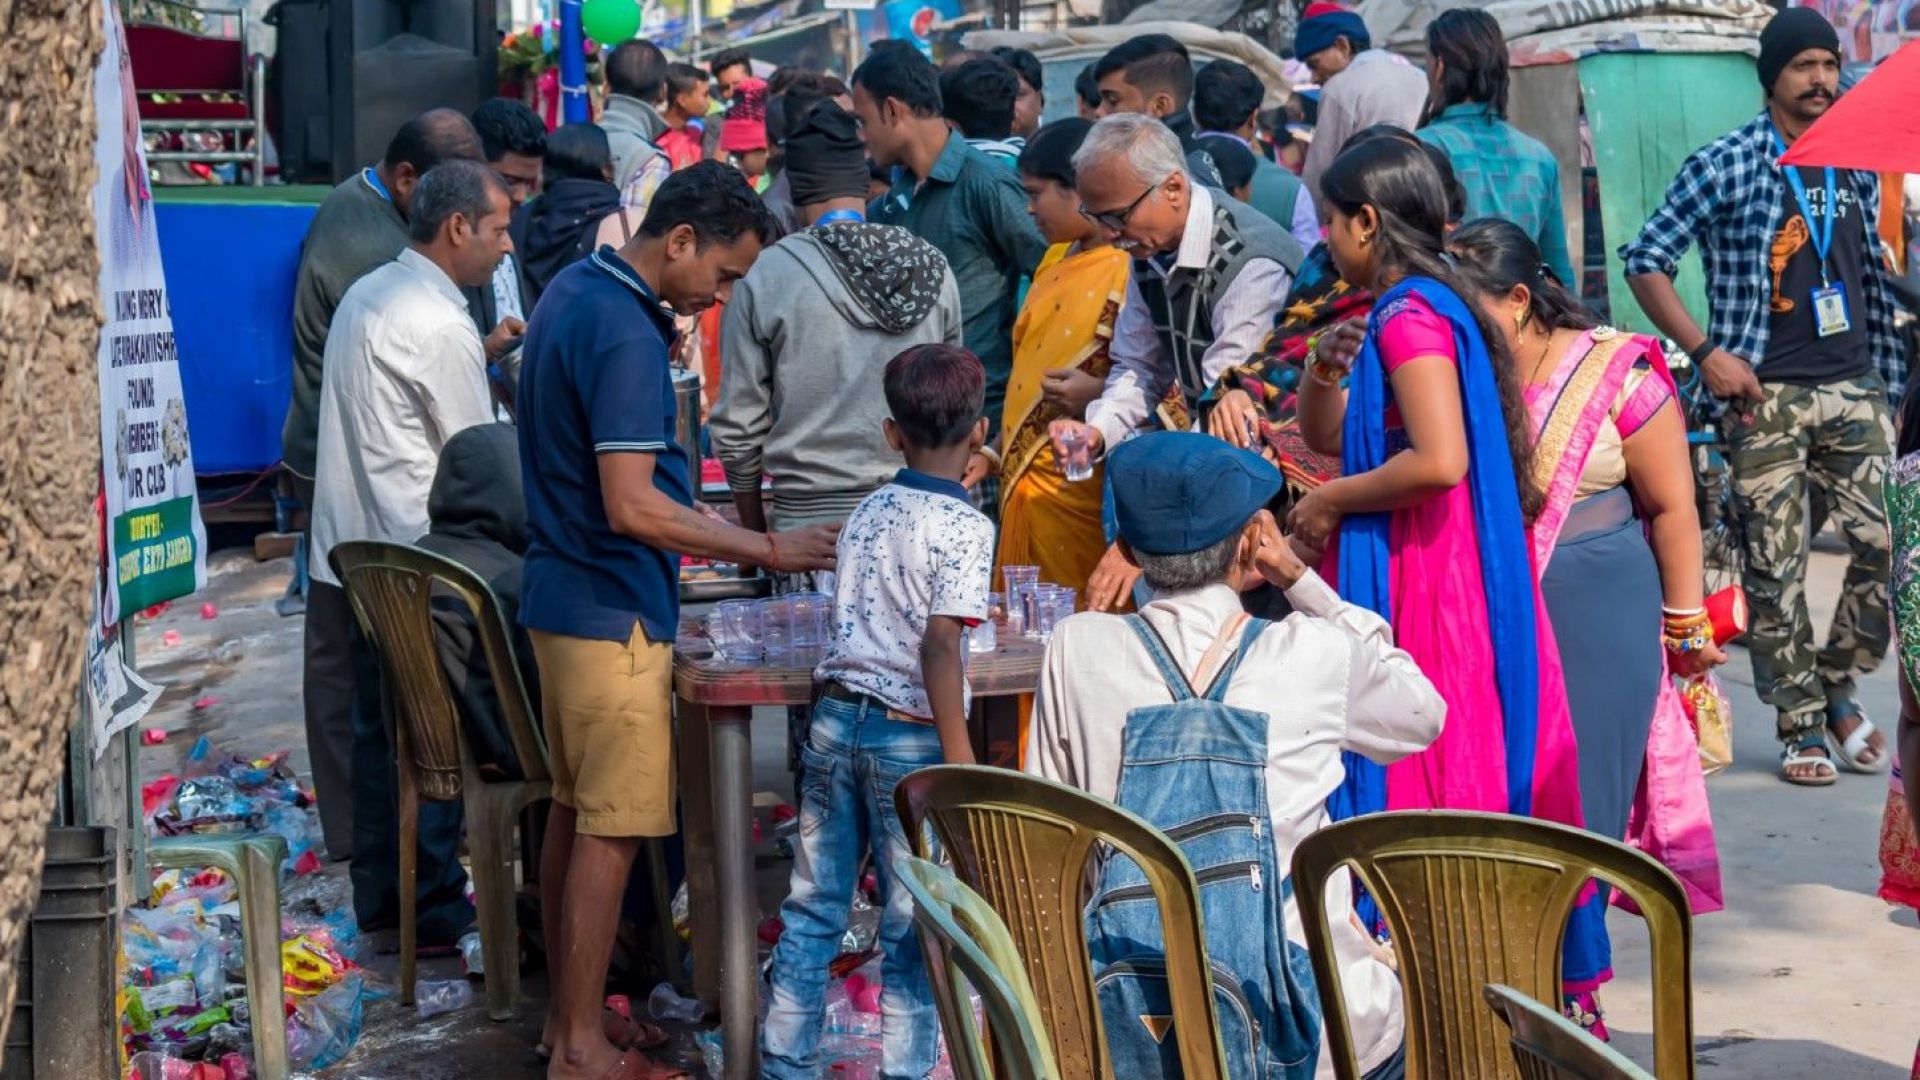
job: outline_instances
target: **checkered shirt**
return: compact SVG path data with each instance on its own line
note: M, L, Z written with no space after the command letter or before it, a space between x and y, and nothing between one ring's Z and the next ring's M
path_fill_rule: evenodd
M1444 150L1466 197L1464 218L1497 217L1515 223L1540 246L1542 260L1564 284L1578 282L1566 240L1558 163L1546 146L1495 114L1487 103L1462 103L1448 107L1415 133L1419 138Z
M1636 239L1619 250L1627 276L1654 273L1675 276L1680 258L1692 243L1700 244L1711 314L1708 334L1714 343L1764 371L1770 331L1770 247L1782 221L1786 186L1776 161L1769 117L1764 110L1756 119L1690 155ZM1906 378L1906 360L1894 327L1894 302L1882 259L1869 257L1863 271L1866 287L1866 327L1874 365L1894 397L1900 393ZM1880 204L1879 178L1871 172L1842 171L1865 212L1860 217L1867 234L1863 251L1877 253L1883 248L1876 230Z

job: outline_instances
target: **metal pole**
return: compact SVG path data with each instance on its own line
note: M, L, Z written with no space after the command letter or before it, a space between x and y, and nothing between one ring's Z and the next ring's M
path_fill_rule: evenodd
M858 66L860 58L860 42L858 26L858 12L852 9L844 11L846 40L846 71L848 79L851 81L852 73Z
M566 123L582 123L591 120L584 50L584 37L581 20L582 0L560 0L560 42L559 46L562 116Z
M690 62L698 66L702 50L704 5L703 0L688 0L690 39Z

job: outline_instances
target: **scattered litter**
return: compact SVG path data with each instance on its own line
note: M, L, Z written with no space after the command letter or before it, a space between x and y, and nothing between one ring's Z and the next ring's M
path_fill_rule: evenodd
M169 648L174 647L179 645L181 641L181 636L178 631L169 629L163 632L162 637L162 645Z
M155 728L150 728L143 731L141 737L143 745L151 746L163 744L168 736L168 732L163 729Z
M128 1077L137 1080L252 1080L252 1027L236 883L218 869L156 871L141 905L124 911L121 930L123 980L118 1000ZM154 836L270 833L284 837L290 851L281 873L308 874L320 869L318 825L311 792L300 784L282 752L251 760L223 754L204 736L193 744L182 776L162 776L141 787L145 825ZM299 1070L318 1070L344 1057L360 1034L366 1002L379 994L352 958L360 937L349 906L321 908L312 899L293 902L283 914L281 950L290 1061ZM142 734L149 744L166 733L156 728Z
M474 999L472 984L464 979L438 981L421 981L416 983L415 994L416 1009L420 1019L427 1019L433 1016L462 1009L471 1005Z
M647 1002L649 1016L655 1020L668 1020L691 1024L703 1020L706 1012L704 1004L698 1000L681 996L669 982L662 981L652 991Z
M204 620L211 620L217 618L218 614L218 606L212 602L204 602L200 608L200 617Z
M147 620L157 619L171 607L171 600L159 602L144 609L140 612L140 617Z
M469 931L461 936L458 942L458 949L464 963L466 974L471 978L484 977L484 950L481 935L476 931Z
M221 699L217 696L207 695L196 699L191 706L196 710L205 710L219 703Z

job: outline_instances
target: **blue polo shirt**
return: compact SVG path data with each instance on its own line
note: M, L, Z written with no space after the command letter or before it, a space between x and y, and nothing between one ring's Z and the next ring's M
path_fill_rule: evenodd
M529 535L519 619L526 627L575 637L627 642L637 620L653 642L673 642L679 618L678 556L617 533L610 527L600 485L598 456L605 453L638 452L655 454L653 483L660 492L684 506L693 504L685 455L675 439L676 411L669 360L674 323L647 285L611 247L604 247L554 277L529 321L523 355L517 417Z

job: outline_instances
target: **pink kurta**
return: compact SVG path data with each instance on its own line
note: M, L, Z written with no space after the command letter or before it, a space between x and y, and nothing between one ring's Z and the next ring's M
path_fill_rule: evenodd
M1508 812L1503 712L1496 683L1492 641L1469 479L1417 505L1392 511L1389 528L1390 619L1397 644L1411 654L1448 704L1447 719L1439 739L1429 748L1387 767L1387 810L1438 809ZM1559 658L1547 613L1536 586L1540 695L1532 817L1581 826L1576 750ZM1415 294L1382 325L1378 344L1388 377L1405 362L1422 357L1455 357L1451 327ZM1386 422L1390 450L1406 448L1406 436L1396 408L1389 404ZM1328 581L1338 581L1336 550L1329 550L1322 574ZM1485 465L1510 467L1505 461Z

